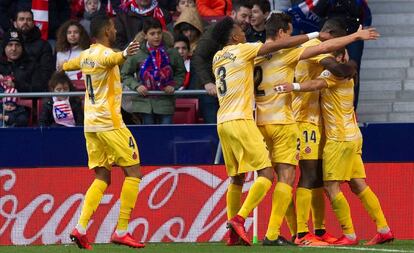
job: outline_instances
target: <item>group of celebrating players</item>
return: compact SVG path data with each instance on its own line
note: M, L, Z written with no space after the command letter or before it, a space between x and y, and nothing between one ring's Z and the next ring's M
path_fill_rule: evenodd
M377 227L377 233L366 245L379 244L392 241L394 237L388 225L377 197L365 182L365 169L361 158L362 136L356 120L353 103L354 95L353 90L356 65L350 61L344 46L357 40L374 40L380 36L374 28L361 29L348 36L337 20L327 20L320 33L310 33L305 35L291 36L292 26L290 17L282 13L270 13L266 25L266 43L247 43L242 28L230 18L226 18L214 26L213 35L223 47L212 59L220 108L217 115L217 127L227 171L231 179L226 196L229 234L227 245L251 245L244 226L245 219L262 200L273 185L275 171L278 179L273 193L271 212L263 246L278 246L299 245L304 246L357 245L358 241L354 229L349 205L340 188L341 182L347 182L353 193L357 195ZM325 210L324 199L325 191L343 231L343 236L336 238L325 231ZM242 188L245 172L257 171L258 176L249 190L246 199L241 203ZM293 243L280 235L280 227L285 217L293 238ZM299 165L301 173L296 192L296 206L292 199L295 177L295 168ZM311 210L314 232L309 231L308 221Z

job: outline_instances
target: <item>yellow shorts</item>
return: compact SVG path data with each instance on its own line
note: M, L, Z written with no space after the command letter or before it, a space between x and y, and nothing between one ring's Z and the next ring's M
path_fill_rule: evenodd
M128 128L123 128L114 130L101 132L85 132L86 145L88 156L88 166L91 170L97 167L104 167L110 170L112 163L122 167L126 167L136 165L140 163L138 147L134 138Z
M315 160L322 159L322 157L324 142L323 127L320 125L316 125L311 123L305 122L299 122L298 127L301 134L300 155L300 160Z
M222 123L217 125L217 129L222 148L224 159L228 176L236 176L236 175L252 171L256 171L267 167L271 167L268 150L262 136L253 120L234 120Z
M281 163L294 165L298 165L299 157L300 146L299 131L297 124L288 124L284 125L278 124L262 125L258 127L260 131L264 137L270 152L273 165L276 163Z
M363 162L361 157L362 153L362 138L357 140L351 141L336 141L328 139L325 145L323 152L323 181L348 181L354 178L366 178L365 170Z

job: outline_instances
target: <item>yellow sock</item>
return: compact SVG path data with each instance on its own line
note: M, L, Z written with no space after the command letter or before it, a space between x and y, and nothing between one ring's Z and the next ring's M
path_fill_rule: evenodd
M96 210L100 203L102 197L107 187L107 183L101 180L97 179L95 179L89 188L85 195L85 197L80 217L78 223L82 228L86 230L89 221L92 215Z
M117 230L121 230L126 231L128 228L128 224L132 210L135 206L135 205L139 190L139 184L141 180L139 178L133 177L125 177L125 179L122 188L120 198L120 212L117 226Z
M291 236L293 236L297 234L297 219L295 207L293 200L293 198L292 197L290 204L289 204L285 214L285 217Z
M311 203L312 217L314 230L321 229L325 229L325 206L324 189L325 188L321 187L320 188L316 188L312 189L312 199Z
M355 234L351 216L350 209L349 205L345 197L341 191L338 195L336 195L332 202L332 207L339 222L341 226L342 230L344 234Z
M388 228L388 225L384 215L379 201L377 197L374 192L369 188L371 187L366 187L358 196L363 204L366 210L377 225L377 230L383 229L384 228Z
M296 199L297 221L297 232L300 233L309 232L308 226L309 214L311 209L312 191L313 190L309 189L300 187L296 189Z
M270 240L276 240L280 233L280 228L287 209L292 199L292 187L289 185L284 183L278 182L274 190L272 198L272 205L271 214L269 220L268 228L266 233L266 237Z
M240 210L241 204L242 186L234 184L229 184L227 191L226 199L227 207L227 216L229 221L232 218L237 215L238 211Z
M246 218L249 214L262 200L265 196L267 192L270 188L272 184L272 182L268 179L264 177L258 177L255 181L251 187L245 200L243 204L238 213L241 217Z

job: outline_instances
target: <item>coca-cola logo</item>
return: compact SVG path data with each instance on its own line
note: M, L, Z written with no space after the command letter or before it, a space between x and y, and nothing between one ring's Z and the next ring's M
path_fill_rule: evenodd
M182 167L178 168L164 167L151 169L144 177L140 185L140 193L136 207L129 225L130 232L140 231L134 234L138 240L155 242L164 241L184 242L209 241L221 241L226 233L225 224L227 219L225 204L225 196L228 183L228 179L222 166L215 166L220 170L214 171L196 167ZM70 243L68 235L76 224L80 213L84 194L78 192L86 192L87 188L85 182L82 187L77 181L86 175L90 176L90 172L83 168L64 168L60 169L25 169L23 174L20 170L0 169L0 188L2 193L0 199L0 244L12 244L16 245ZM107 191L101 201L100 208L107 210L99 213L99 207L96 215L90 220L88 233L91 239L97 243L109 243L110 237L116 226L120 203L117 195ZM36 180L32 179L32 184L19 185L19 180L29 181L31 170L36 170ZM50 180L55 177L66 183L57 183L52 186L47 183L39 185L39 182ZM253 176L249 174L243 189L244 193L249 189ZM122 181L118 181L117 185L111 185L112 189L120 190ZM67 177L60 175L62 170L72 170ZM246 227L251 228L252 220L247 218ZM69 193L61 187L70 189L76 193Z

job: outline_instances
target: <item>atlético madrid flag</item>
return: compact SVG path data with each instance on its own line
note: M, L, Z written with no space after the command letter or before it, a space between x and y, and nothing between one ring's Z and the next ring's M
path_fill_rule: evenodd
M32 0L32 9L34 16L34 20L35 24L40 30L42 39L47 40L48 38L48 0Z

